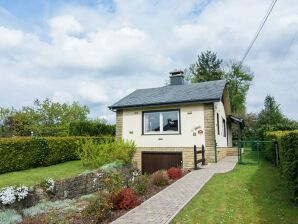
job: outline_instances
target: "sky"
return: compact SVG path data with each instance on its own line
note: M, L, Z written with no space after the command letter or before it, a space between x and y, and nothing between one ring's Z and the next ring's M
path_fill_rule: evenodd
M58 0L0 0L0 107L12 107L19 108L25 105L32 105L33 100L49 98L55 101L68 103L77 101L91 108L91 118L103 118L113 123L116 116L107 107L136 89L163 86L168 79L169 72L175 69L183 69L195 62L199 53L208 50L214 51L227 63L233 60L240 60L264 17L272 0L158 0ZM254 73L254 80L247 97L247 112L257 112L262 109L265 96L269 93L276 98L283 113L290 118L298 120L298 5L297 0L278 1L258 39L244 62Z

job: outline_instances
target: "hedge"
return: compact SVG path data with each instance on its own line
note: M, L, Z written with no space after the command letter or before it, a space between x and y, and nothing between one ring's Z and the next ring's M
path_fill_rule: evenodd
M109 135L115 135L116 129L115 125L106 124L99 120L94 120L96 121L90 120L92 121L75 121L70 123L69 128L69 135L72 136L90 136Z
M293 190L294 198L295 201L298 202L298 130L293 130L295 131L280 131L270 132L266 134L266 138L269 140L274 140L278 142L279 156L279 167L281 172L283 176L285 176L289 182ZM270 154L269 151L268 154Z
M57 137L33 138L29 137L15 138L4 138L0 139L0 173L3 173L28 169L43 166L49 166L68 161L75 160L79 160L78 150L88 139L92 139L97 142L109 142L114 141L114 137L106 136L102 136L100 137Z

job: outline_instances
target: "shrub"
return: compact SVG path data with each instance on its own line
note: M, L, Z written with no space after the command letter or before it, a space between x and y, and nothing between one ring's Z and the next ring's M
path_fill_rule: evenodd
M106 135L110 135L114 136L116 131L116 129L115 125L111 125L104 122L100 120L93 120L89 121L75 121L70 123L69 128L69 135L74 136L93 136Z
M157 171L151 175L151 182L153 185L160 186L164 186L169 184L169 178L166 171L162 170L158 170L160 171Z
M105 178L103 180L103 189L111 193L112 194L117 194L121 189L123 185L123 181L120 174L116 172L112 172L112 173L107 174Z
M13 224L18 223L22 221L22 216L18 214L16 210L11 209L7 209L5 210L0 210L0 223L7 224Z
M18 186L20 187L14 186L7 186L9 187L2 188L0 191L0 202L4 205L10 205L16 202L16 201L20 201L26 198L29 192L29 191L28 187L24 186Z
M27 169L36 167L53 165L64 162L74 160L78 160L79 158L77 151L88 139L92 139L94 142L101 143L114 141L113 137L104 137L59 137L33 138L29 137L15 138L4 138L0 139L0 173L10 172L15 171Z
M141 203L139 199L137 197L133 189L129 188L124 188L118 193L112 197L113 207L113 208L118 210L121 209L129 209L133 208L137 206Z
M124 141L120 140L111 142L99 143L94 141L91 139L84 143L78 153L83 165L90 166L96 168L100 167L105 164L113 162L117 160L121 160L126 164L131 162L133 156L135 151L135 144L130 141Z
M66 211L74 211L75 209L75 200L73 199L65 199L67 200L48 201L44 201L39 203L32 207L23 209L22 212L24 216L28 216L32 217L47 213L53 210Z
M298 202L298 130L294 130L296 131L283 131L271 132L267 133L266 138L272 140L276 140L278 144L280 162L279 160L279 168L283 176L285 176L289 182L293 192L294 198L295 201ZM268 150L267 154L273 154L270 150L266 149Z
M112 202L113 197L119 193L123 185L123 182L121 177L119 173L114 172L107 174L107 175L103 180L103 182L102 189L96 193L95 197L90 198L89 202L85 210L84 209L84 214L88 216L90 215L95 216L98 222L100 222L104 220L110 213L113 207L113 200Z
M169 178L174 180L179 179L182 177L182 173L181 169L174 167L173 167L169 169L168 168L167 173Z
M98 192L95 198L91 200L87 206L84 211L85 216L91 216L89 215L96 217L97 221L100 222L101 222L108 217L113 207L113 203L111 201L111 193L107 191L101 191L99 192Z
M135 178L134 182L132 184L134 191L139 195L145 195L149 191L151 183L150 182L149 176L146 173L145 175L141 175Z

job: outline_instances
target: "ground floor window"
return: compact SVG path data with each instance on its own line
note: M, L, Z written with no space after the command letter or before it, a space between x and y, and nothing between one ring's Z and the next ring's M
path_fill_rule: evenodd
M168 110L166 111L153 111L143 112L143 133L146 134L176 134L180 133L180 111L178 110Z

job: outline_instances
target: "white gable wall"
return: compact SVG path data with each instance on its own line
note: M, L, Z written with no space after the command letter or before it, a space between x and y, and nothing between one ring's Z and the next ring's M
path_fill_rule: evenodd
M123 131L122 135L124 140L133 140L136 144L137 147L193 147L194 144L199 145L205 144L205 132L198 134L198 126L200 126L200 129L204 131L204 112L203 103L198 105L192 105L176 107L161 107L141 109L131 109L123 111ZM152 110L166 110L168 109L180 109L180 116L181 134L177 134L165 135L161 134L153 135L142 135L142 112ZM194 137L194 132L197 134Z
M219 147L227 147L227 140L230 130L228 130L227 119L225 112L224 106L222 102L215 102L214 105L214 110L215 128L215 135L218 148ZM222 123L222 119L225 119L226 123L226 135L224 138L224 128ZM219 114L219 133L218 135L217 124L217 114Z

